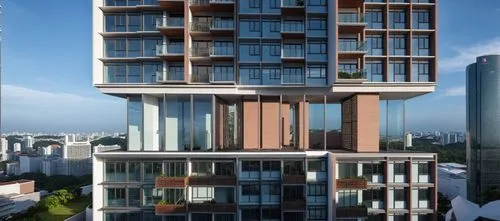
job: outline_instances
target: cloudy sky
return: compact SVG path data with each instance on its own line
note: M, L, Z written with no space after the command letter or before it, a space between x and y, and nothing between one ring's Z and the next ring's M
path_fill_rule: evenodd
M91 84L91 0L4 0L3 12L2 79L2 131L80 132L95 131L125 131L126 115L126 105L122 99L100 94ZM465 130L465 66L475 61L476 56L486 54L500 54L500 0L439 0L439 84L437 92L410 100L407 105L407 128L411 130Z

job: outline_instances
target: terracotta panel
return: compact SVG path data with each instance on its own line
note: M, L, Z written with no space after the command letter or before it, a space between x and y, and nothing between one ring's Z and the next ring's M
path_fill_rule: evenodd
M258 149L259 147L259 105L257 101L243 101L243 149Z
M285 146L289 146L290 144L290 104L282 104L281 108L282 116L281 115L282 121L282 144Z
M298 145L300 149L307 149L309 145L309 102L305 102L301 101L298 106L297 116L298 120L298 126L297 131L299 132L298 135L298 139L299 143Z
M279 125L279 102L262 102L262 112L261 118L262 122L261 123L262 127L261 132L262 130L261 138L262 136L262 148L271 149L280 149L280 143L279 141L280 137L279 130L280 132Z
M356 148L358 152L379 152L380 127L379 126L379 95L375 94L371 95L357 95L357 129Z

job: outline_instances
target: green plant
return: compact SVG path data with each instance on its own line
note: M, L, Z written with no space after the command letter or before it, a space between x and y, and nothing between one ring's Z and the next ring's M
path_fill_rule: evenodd
M168 203L166 201L162 200L161 200L155 205L168 205Z
M349 73L341 71L339 71L338 74L339 79L350 79L351 77L351 75Z
M352 78L355 79L360 79L364 78L364 74L361 72L355 72L351 74Z

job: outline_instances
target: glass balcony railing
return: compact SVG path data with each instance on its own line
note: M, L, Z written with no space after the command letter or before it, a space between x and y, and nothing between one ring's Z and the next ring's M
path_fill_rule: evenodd
M282 0L281 2L281 6L284 7L304 7L304 0Z
M291 49L283 49L282 52L282 57L285 58L303 58L304 56L304 52L303 50Z
M234 30L234 21L232 20L226 19L228 20L216 20L218 19L211 21L210 29L213 30Z
M175 44L171 45L157 45L156 48L156 53L158 56L167 55L183 55L184 53L184 45L178 44Z
M211 73L209 72L204 72L206 71L200 72L195 72L197 71L193 72L191 77L191 81L197 83L210 83L210 77Z
M305 80L305 77L303 73L284 73L282 76L282 84L304 84Z
M210 48L206 47L208 48L190 48L190 56L195 57L209 57L210 55Z
M234 56L234 49L233 47L225 46L215 46L210 48L210 56Z
M209 32L210 30L210 22L192 22L190 26L190 30L194 32Z
M195 6L200 6L209 5L210 1L211 0L189 0L189 4Z
M183 81L184 79L184 73L182 72L168 72L158 71L157 70L156 75L157 82L175 81Z
M233 0L210 0L209 2L212 4L234 4L235 1Z
M183 28L184 26L184 18L178 17L171 17L167 19L166 20L162 18L157 18L156 21L156 27L159 28Z
M304 26L302 22L286 22L286 21L282 24L281 28L281 32L294 33L303 33L304 31Z
M363 13L353 13L339 12L338 19L339 19L339 23L355 24L356 23L364 23L365 21L365 17Z
M340 52L365 52L367 51L366 46L366 42L364 41L347 41L339 40L339 42L338 47Z
M220 72L212 71L211 80L213 82L234 82L234 73L228 72Z
M367 74L365 69L345 69L343 70L339 70L338 73L338 79L366 79Z

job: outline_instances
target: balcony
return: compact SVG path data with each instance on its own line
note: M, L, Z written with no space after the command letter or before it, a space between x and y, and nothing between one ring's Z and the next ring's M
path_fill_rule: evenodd
M282 48L281 59L282 61L287 62L285 61L294 62L298 62L302 61L302 63L305 59L304 54L304 50L302 49L290 49L284 48L283 50Z
M183 61L184 57L184 45L182 44L173 44L169 45L157 45L156 48L156 55L164 58L168 61Z
M236 185L236 176L226 176L214 175L212 176L192 176L188 177L188 185L193 186L208 186L221 185L232 186Z
M210 81L211 83L228 84L234 84L234 73L232 72L218 72L214 70L216 68L214 67L212 71Z
M223 213L234 213L237 211L237 207L235 203L218 203L214 201L207 201L209 202L195 203L190 203L188 204L188 208L189 212L207 212L214 213L212 212Z
M182 72L171 72L157 71L156 74L156 81L160 83L175 83L184 82L184 73Z
M167 11L172 12L183 12L184 4L184 0L158 0L158 2L161 8Z
M293 15L298 16L296 15L301 15L305 14L305 1L303 0L281 0L281 11L282 15Z
M364 178L360 177L358 178L347 178L337 179L336 182L336 188L337 190L342 189L350 189L348 190L361 189L359 190L367 189L368 185L367 180Z
M157 18L156 21L156 27L163 35L168 36L183 36L184 32L184 18L180 17L171 17L166 19L162 18Z
M339 59L356 59L361 57L367 53L366 41L359 41L345 40L339 39L338 48L338 55Z
M355 218L368 217L368 209L364 206L359 205L361 206L347 207L337 207L336 210L336 217L339 218Z
M210 57L214 60L231 60L234 56L234 47L230 46L213 46L215 47L210 47Z
M185 187L185 177L172 177L160 176L155 178L155 188L160 188L179 187Z
M213 36L232 36L234 31L234 20L230 19L220 19L216 18L211 22L210 27L210 32L212 35Z
M281 84L286 85L301 85L305 83L305 77L304 73L300 72L298 73L283 73L281 77L282 81Z
M286 211L290 211L305 210L306 208L306 203L305 199L298 199L294 200L284 200L283 203L283 209Z
M191 12L196 14L196 13L217 12L234 12L235 8L234 5L235 1L233 0L189 0L189 5Z
M209 22L191 22L190 25L190 32L191 36L196 37L206 37L210 36L210 31L211 23Z
M306 182L306 176L304 175L288 175L284 174L282 180L283 184L305 184Z
M363 13L347 12L339 12L338 15L338 19L339 33L345 34L350 33L350 34L359 33L363 31L363 30L367 25L364 14Z
M281 26L281 35L283 38L292 39L303 39L305 35L304 29L304 25L302 21L284 21L284 22Z
M182 203L183 204L169 204L165 202L159 202L159 203L155 205L155 211L156 215L160 215L179 214L186 213L186 205Z

